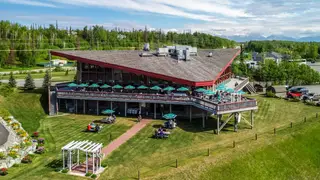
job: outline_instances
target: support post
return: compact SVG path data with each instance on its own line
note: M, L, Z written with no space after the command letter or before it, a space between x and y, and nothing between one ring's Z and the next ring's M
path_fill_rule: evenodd
M69 171L71 171L72 163L72 151L69 151Z
M86 152L86 173L88 173L88 152Z
M78 102L77 104L78 100L75 100L75 112L78 113L78 104L77 106Z
M80 153L78 148L77 153L77 165L79 165L79 153Z
M205 128L205 118L204 111L202 111L202 127Z
M139 103L139 110L140 114L142 114L141 111L141 107L142 107L141 103Z
M114 102L110 101L110 108L112 111L113 107L113 103Z
M127 102L125 102L125 113L124 115L126 118L127 114Z
M154 119L156 119L156 112L157 114L156 109L156 105L158 104L154 103Z
M189 109L189 120L191 124L192 121L192 106L190 104Z
M64 150L62 150L62 154L63 162L63 170L65 167L65 159Z
M218 136L219 134L220 129L219 131L220 127L219 129L220 121L220 115L217 115L217 132Z
M171 114L172 110L172 106L173 105L169 104L169 111Z
M101 167L101 156L99 156L99 170ZM99 154L101 154L101 150L102 151L100 147Z
M83 100L83 114L87 113L86 112L85 107L85 100Z
M254 114L252 109L250 114L251 114L250 118L251 116L251 129L253 129L254 123Z
M92 155L92 170L94 171L92 171L94 175L95 171L95 155L96 154L92 153L93 157Z
M97 109L96 112L98 116L99 114L99 101L97 99Z

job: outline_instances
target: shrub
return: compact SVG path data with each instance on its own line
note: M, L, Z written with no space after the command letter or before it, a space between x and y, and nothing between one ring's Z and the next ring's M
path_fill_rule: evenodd
M28 155L24 157L21 161L21 163L31 163L32 162L32 158Z
M62 169L61 173L62 171L62 173L66 173L70 170L66 169Z
M53 71L56 72L63 72L65 70L60 66L56 66L58 67L55 67Z
M16 151L12 150L8 153L8 157L9 156L15 159L16 157L17 159L18 155Z
M37 148L35 153L39 154L43 154L45 152L45 148L42 146Z
M276 95L271 91L267 91L266 93L266 97L276 97Z
M43 73L45 71L41 70L40 69L39 73Z
M91 177L92 178L94 179L98 177L97 176L96 174L92 174Z
M44 144L45 143L45 139L43 138L39 138L38 141L39 144Z
M20 124L16 122L14 123L11 124L11 125L14 130L16 130L20 128Z
M0 159L5 159L6 157L5 153L4 152L0 152Z
M93 174L89 172L84 175L87 177L89 177Z
M316 106L316 103L312 101L306 101L305 104L308 105L312 106Z
M55 168L55 170L53 171L58 172L62 171L62 168L58 167L60 168Z
M300 99L296 97L292 98L289 100L292 102L300 102Z
M33 135L33 137L38 137L39 136L39 132L34 132Z
M0 171L0 175L4 176L8 174L8 169L6 168L1 168Z

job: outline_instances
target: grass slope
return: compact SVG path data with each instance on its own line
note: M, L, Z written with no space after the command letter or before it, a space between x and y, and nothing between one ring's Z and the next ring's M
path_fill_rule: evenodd
M320 179L320 133L319 135L320 125L318 122L301 131L301 130L289 137L285 140L268 146L260 150L243 155L227 164L220 166L208 168L205 173L202 174L199 179L205 180L234 179Z
M154 131L154 127L164 122L162 121L156 121L144 129L122 146L104 161L109 167L101 176L107 179L129 179L136 178L138 169L139 169L143 178L158 179L170 179L171 175L178 174L175 170L175 160L179 159L179 166L191 164L197 164L203 161L203 156L206 156L208 147L214 153L228 154L229 149L232 145L232 141L244 141L253 139L255 133L261 134L272 133L274 127L289 126L290 122L301 122L305 116L310 117L320 110L317 107L307 106L301 103L289 102L283 100L258 97L259 109L255 116L255 128L251 131L248 126L242 122L238 133L228 132L232 127L226 128L225 132L218 136L212 134L214 119L207 123L208 128L204 130L201 127L201 121L199 120L191 124L187 122L180 122L177 129L175 129L169 139L165 140L158 140L150 138ZM187 169L179 168L180 172L185 175L175 179L192 179L197 177L193 176L193 168ZM244 118L249 119L248 114L244 114ZM251 145L249 141L246 145L249 147ZM165 175L170 173L170 177ZM219 148L223 149L221 153Z
M69 71L67 76L66 74L65 76L65 72L52 72L52 81L71 81L73 80L76 73L76 71ZM35 73L30 75L35 79L39 79L44 77L45 75L45 73ZM14 75L15 79L25 79L27 75L28 74L16 74ZM0 80L8 80L10 76L8 75L2 76L4 75L0 75Z

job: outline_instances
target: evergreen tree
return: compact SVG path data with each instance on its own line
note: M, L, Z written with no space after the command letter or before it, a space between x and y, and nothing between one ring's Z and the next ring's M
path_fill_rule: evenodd
M65 73L65 76L68 76L69 70L67 69Z
M16 82L16 81L13 75L13 72L10 72L9 83L8 83L10 87L15 88L17 83Z
M30 73L28 73L25 79L25 82L24 87L26 90L30 90L35 89L35 84L33 79Z
M42 84L43 89L47 90L48 86L51 86L51 78L49 70L47 70L45 76L44 75L43 86Z

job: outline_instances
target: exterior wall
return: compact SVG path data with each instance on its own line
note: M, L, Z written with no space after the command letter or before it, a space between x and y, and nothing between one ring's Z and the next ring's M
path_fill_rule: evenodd
M216 85L228 79L232 78L233 75L231 66L228 66L226 69L216 81L214 84Z

